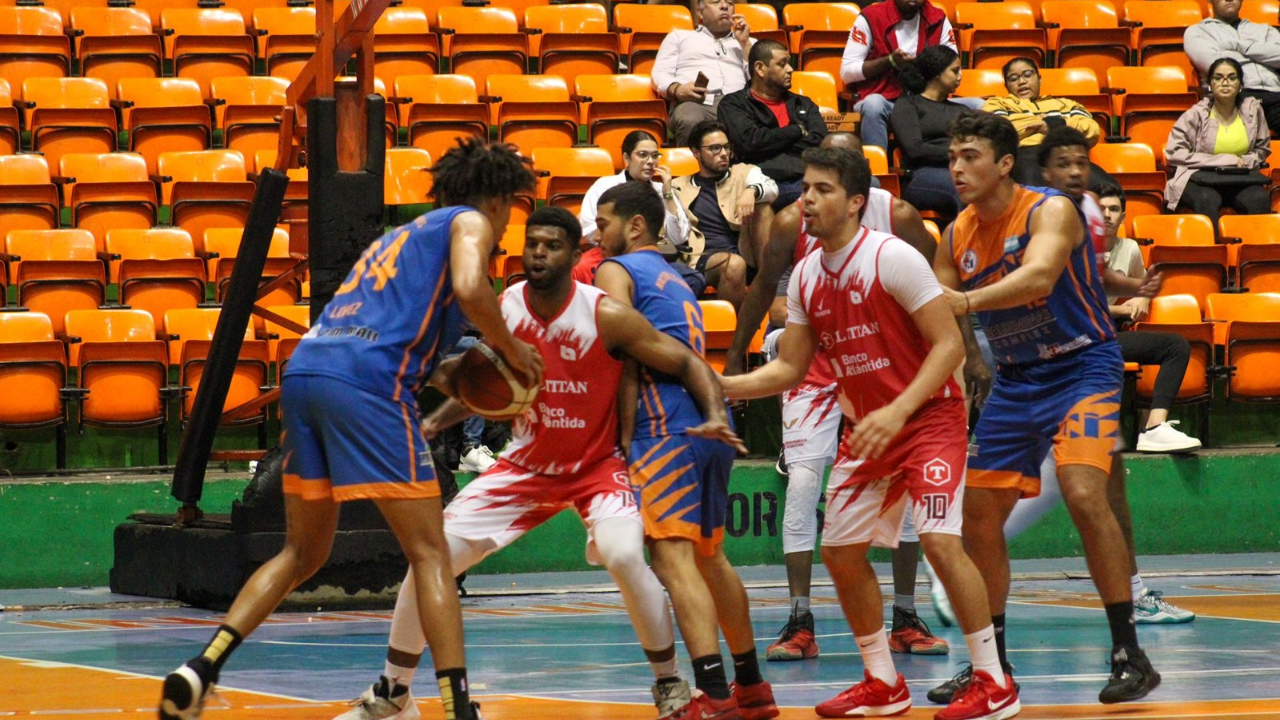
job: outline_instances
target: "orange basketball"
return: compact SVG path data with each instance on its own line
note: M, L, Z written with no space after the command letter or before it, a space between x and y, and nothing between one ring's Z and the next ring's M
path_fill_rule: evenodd
M463 355L458 372L458 399L473 412L490 420L508 420L517 417L532 405L541 388L532 384L524 374L509 367L494 349L481 341L469 349Z

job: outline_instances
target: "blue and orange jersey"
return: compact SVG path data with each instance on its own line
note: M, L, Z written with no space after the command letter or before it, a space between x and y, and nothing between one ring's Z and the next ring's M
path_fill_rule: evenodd
M999 364L1007 366L1039 363L1115 338L1114 326L1110 318L1091 241L1086 237L1072 251L1065 268L1047 297L1024 306L977 313ZM966 208L954 223L951 251L964 290L971 290L995 283L1020 267L1030 236L1031 215L1048 199L1055 196L1069 197L1053 189L1016 186L1012 202L1000 217L990 222L981 222L973 205ZM1088 222L1081 211L1081 226L1088 228Z
M642 250L606 260L621 265L630 275L634 286L633 305L658 330L685 344L700 356L704 354L705 336L701 309L696 296L680 276L657 251ZM683 433L685 429L703 423L703 418L694 401L682 384L666 375L642 367L640 375L640 389L634 438L643 439Z
M309 332L302 339L290 361L286 375L324 375L341 379L393 400L412 402L423 381L435 368L439 358L459 340L466 320L454 301L450 266L451 226L455 216L474 209L460 206L435 210L385 234L365 250Z

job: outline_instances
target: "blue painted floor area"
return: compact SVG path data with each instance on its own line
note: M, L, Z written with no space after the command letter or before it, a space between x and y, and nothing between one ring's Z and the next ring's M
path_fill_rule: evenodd
M469 662L476 692L646 703L652 678L616 593L595 591L598 574L575 574L576 578L492 576L467 581L472 592L548 589L558 594L473 596L464 600ZM1280 605L1280 554L1142 559L1152 587L1171 597L1218 597L1264 609L1249 619L1202 616L1189 625L1139 627L1139 636L1165 680L1152 702L1280 698L1280 625L1275 608ZM168 606L92 590L0 592L0 606L37 605L97 604L87 609L22 611L0 613L0 655L161 676L199 651L220 616L206 611ZM1036 604L1049 601L1088 601L1094 597L1091 581L1062 577L1084 567L1080 560L1018 562L1008 626L1009 643L1025 705L1093 703L1106 677L1109 639L1102 609ZM222 685L321 701L355 698L377 676L382 666L390 609L384 612L277 614L240 648L223 673ZM766 663L763 669L781 705L810 706L860 679L862 665L831 588L818 573L813 606L822 653L818 659L795 663ZM921 615L953 647L949 657L894 656L922 702L924 690L951 676L968 657L959 628L943 628L930 608L926 585L919 585L917 599ZM787 591L782 586L751 589L755 630L761 654L787 620ZM745 568L742 574L749 585L780 582L782 568ZM565 593L572 578L583 584ZM420 683L417 688L428 694L431 683Z

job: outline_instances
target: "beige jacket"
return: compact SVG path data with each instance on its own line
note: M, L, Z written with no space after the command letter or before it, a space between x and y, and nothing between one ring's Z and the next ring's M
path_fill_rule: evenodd
M743 231L737 208L737 200L749 186L755 190L757 203L770 203L778 197L778 188L776 182L767 176L755 165L743 163L731 165L729 172L716 186L718 204L723 215L732 230L738 232L740 238ZM672 182L672 190L689 218L691 226L688 237L690 256L687 263L694 265L705 250L705 237L698 227L698 220L691 210L691 206L701 192L701 188L695 183L692 176L675 178Z
M1236 155L1214 153L1219 125L1211 111L1212 98L1207 96L1182 114L1170 132L1165 151L1167 165L1175 170L1173 176L1167 183L1165 194L1166 206L1171 210L1176 210L1187 183L1196 170L1222 167L1236 167ZM1241 157L1248 168L1258 169L1265 163L1270 153L1270 134L1260 101L1252 97L1245 97L1238 109L1251 144L1250 151Z

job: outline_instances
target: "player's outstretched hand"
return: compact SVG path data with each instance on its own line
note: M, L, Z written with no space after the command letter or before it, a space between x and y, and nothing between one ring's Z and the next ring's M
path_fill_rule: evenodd
M943 296L954 315L959 316L967 315L970 311L970 304L966 294L948 287L942 285Z
M504 356L504 360L514 369L529 377L534 378L534 386L542 386L544 370L543 360L536 347L518 339L513 339L512 350Z
M878 460L891 442L900 432L905 424L907 417L891 404L869 413L858 422L846 440L846 449L853 458Z
M745 445L728 424L720 421L707 421L697 426L688 428L685 434L722 442L734 448L738 454L744 455L748 452Z

